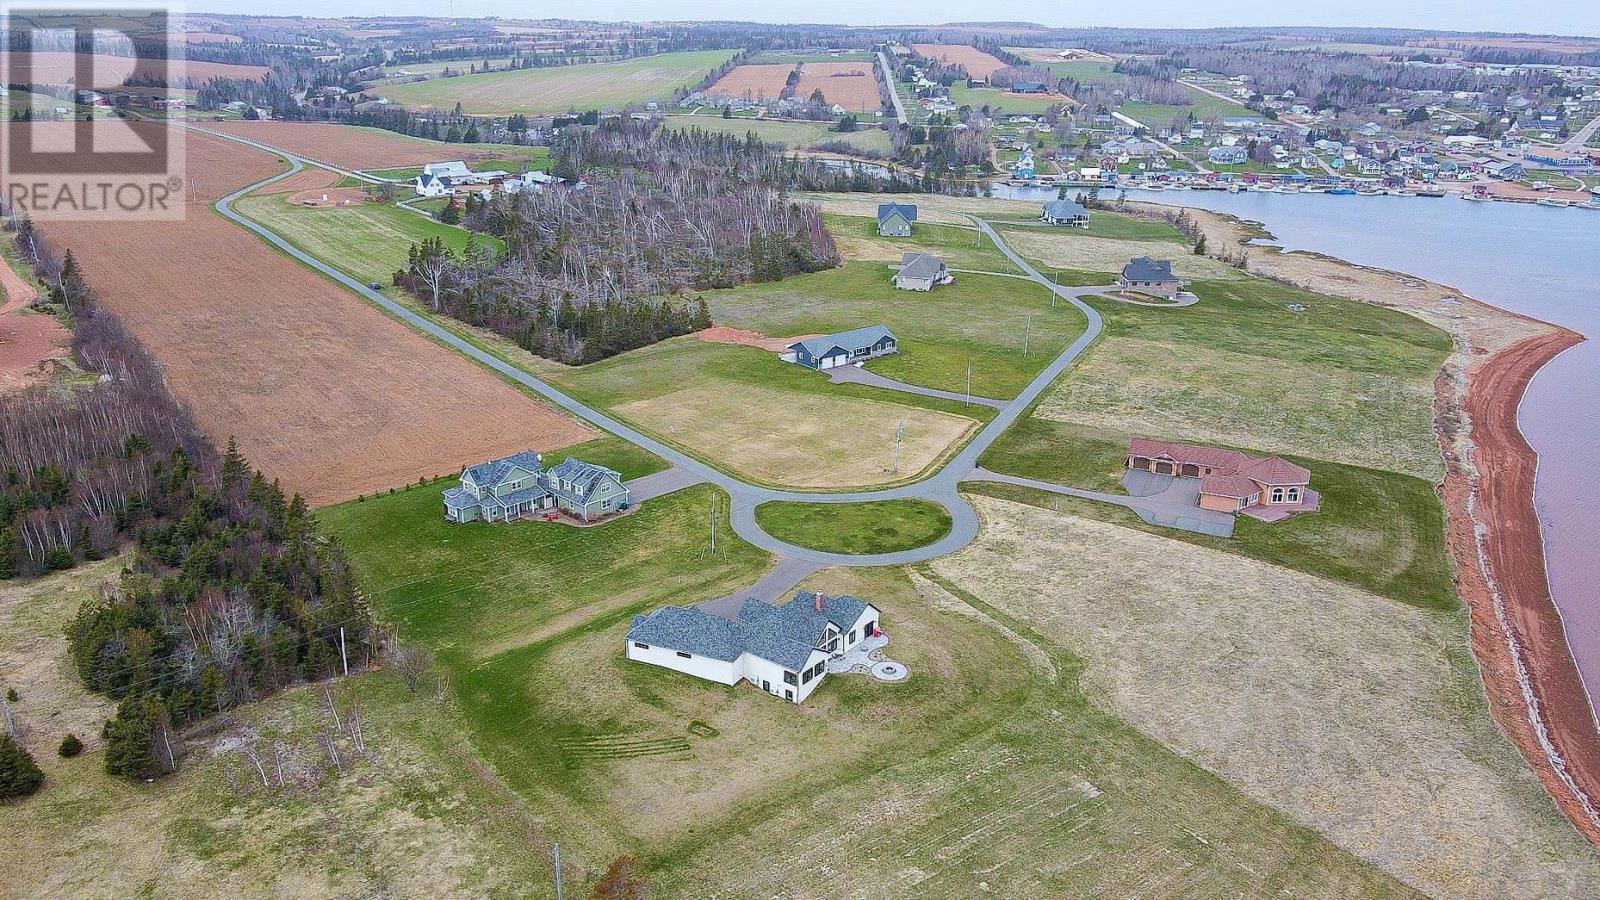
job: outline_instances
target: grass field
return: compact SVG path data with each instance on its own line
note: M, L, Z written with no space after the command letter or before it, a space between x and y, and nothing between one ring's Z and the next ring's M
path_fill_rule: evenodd
M867 554L891 552L925 546L944 537L952 526L949 514L940 505L920 500L891 500L849 504L775 502L757 506L756 517L763 530L774 537L796 545L829 552Z
M1106 322L1106 335L1062 383L1040 401L1037 416L1124 433L1140 433L1293 454L1437 479L1443 471L1432 427L1433 378L1451 347L1448 334L1406 315L1367 304L1309 293L1260 279L1193 282L1200 304L1179 310L1147 308L1094 299Z
M410 107L449 109L460 103L469 114L488 115L559 113L574 109L610 109L666 99L674 89L691 86L734 55L731 51L693 51L669 53L614 62L497 72L378 86L375 91L393 102Z
M469 169L476 172L498 170L516 173L523 171L548 171L550 163L550 151L548 147L515 147L505 146L506 154L499 157L479 157L467 165ZM412 180L422 173L422 165L366 170L367 174L395 180ZM459 146L477 154L487 148L500 147L504 145L469 144L441 146L441 152L447 151L450 146Z
M707 343L692 336L674 339L580 368L550 369L544 375L581 400L605 409L707 461L763 483L824 489L883 484L906 480L940 460L987 415L986 409L857 385L830 385L822 375L779 360L774 353L749 347ZM894 434L905 423L899 471L892 471Z
M706 294L717 322L773 335L828 333L874 324L888 325L900 342L900 353L870 362L867 368L894 379L945 390L966 391L969 362L974 396L1011 399L1087 326L1082 314L1064 304L1052 307L1050 291L1027 281L1003 276L956 274L957 282L923 294L895 289L884 263L851 261L841 269Z
M977 498L985 533L965 551L929 563L930 570L1032 628L1084 661L1082 684L1085 695L1185 756L1432 897L1593 896L1600 887L1600 858L1556 810L1518 754L1493 725L1468 643L1464 610L1417 610L1315 577L1077 517ZM1218 856L1258 869L1258 858L1219 849ZM1032 894L1087 896L1094 892L1065 891ZM1281 894L1258 886L1240 895ZM1100 894L1148 895L1128 889ZM1194 890L1193 895L1220 896L1220 891Z
M1110 283L1131 258L1148 255L1172 260L1174 272L1182 279L1204 279L1218 282L1245 278L1238 270L1218 260L1192 254L1165 225L1169 236L1166 246L1152 246L1152 239L1159 239L1159 232L1144 232L1144 224L1123 226L1112 219L1098 225L1104 232L1124 231L1126 237L1096 237L1094 231L1103 214L1092 215L1090 230L1036 226L999 226L999 230L1014 250L1034 264L1042 274L1052 277L1059 271L1078 275L1064 275L1060 283L1089 285Z
M1066 98L1052 95L1031 95L1015 94L995 88L968 87L965 82L957 82L949 87L950 97L960 106L968 106L977 111L987 107L991 114L1019 115L1041 115L1051 107L1065 107L1071 105Z
M462 702L474 748L547 824L543 835L563 843L570 884L586 888L617 852L638 854L660 897L788 893L936 897L971 897L982 880L1002 896L1120 893L1173 897L1286 888L1305 896L1397 895L1397 884L1097 709L1076 690L1077 660L1051 644L1034 644L905 570L828 571L807 582L812 589L856 593L881 607L893 655L914 673L896 686L835 675L799 710L744 687L725 688L621 659L622 638L635 611L714 596L753 579L765 558L725 532L710 558L704 532L711 489L699 488L652 501L630 516L593 529L446 526L437 514L436 487L323 510L322 519L351 551L381 616L400 623L401 637L434 647ZM777 829L789 836L788 848L776 856L765 837ZM838 891L840 877L865 885L872 889Z
M781 144L792 149L802 149L819 143L842 142L861 149L888 155L891 149L888 133L870 121L854 132L839 132L833 129L833 122L736 118L724 120L720 115L703 114L699 115L673 115L664 118L665 127L697 128L703 131L732 134L741 137L754 132L761 140L771 143Z
M394 272L405 267L409 247L431 238L441 238L447 247L459 253L469 240L469 232L457 227L445 225L391 204L371 202L353 206L317 208L293 205L278 195L246 197L234 205L237 210L274 230L299 248L365 282L388 285ZM477 241L500 245L498 239L479 235Z

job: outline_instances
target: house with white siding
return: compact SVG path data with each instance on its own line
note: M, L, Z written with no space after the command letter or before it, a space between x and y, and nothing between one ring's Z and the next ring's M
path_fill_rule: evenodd
M625 640L626 658L731 686L745 681L770 695L800 704L821 685L829 659L857 646L868 637L878 634L882 614L873 604L852 596L832 597L800 590L789 602L777 606L754 598L745 601L732 619L695 607L665 607L635 618Z

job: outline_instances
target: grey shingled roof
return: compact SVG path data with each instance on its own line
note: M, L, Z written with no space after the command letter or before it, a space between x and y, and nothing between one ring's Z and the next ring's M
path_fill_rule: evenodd
M908 252L903 255L902 266L898 273L903 276L917 278L933 278L937 277L944 265L940 259L930 254L915 252Z
M916 223L918 215L918 207L913 204L904 204L887 203L878 205L877 220L880 225L897 210L909 222Z
M541 457L536 451L524 451L469 467L466 471L477 485L486 488L491 488L497 485L515 465L537 474L541 467Z
M1043 204L1045 214L1052 218L1062 219L1085 215L1088 213L1083 206L1072 200L1066 199L1057 199Z
M885 326L877 325L855 329L836 334L807 339L790 345L791 349L797 346L803 346L814 357L819 357L836 346L849 351L872 346L885 336L893 338L892 332Z
M616 471L568 457L561 463L548 469L548 483L554 493L578 497L585 502L592 495L596 487L608 478L621 481L620 474ZM558 481L571 482L573 486L571 492L556 486Z
M1148 257L1142 257L1131 260L1123 269L1122 274L1125 280L1136 282L1162 282L1175 280L1171 268L1172 264L1170 260L1158 260Z
M691 607L665 607L635 618L626 639L730 662L746 652L798 673L821 642L829 621L842 631L849 630L869 604L854 596L823 597L823 612L819 614L815 609L816 594L801 591L788 603L777 606L752 598L745 601L734 620Z

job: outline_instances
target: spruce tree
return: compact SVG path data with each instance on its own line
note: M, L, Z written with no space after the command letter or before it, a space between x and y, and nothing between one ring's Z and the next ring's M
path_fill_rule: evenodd
M27 750L17 743L8 735L0 734L0 800L7 800L30 795L38 790L43 781L43 774Z

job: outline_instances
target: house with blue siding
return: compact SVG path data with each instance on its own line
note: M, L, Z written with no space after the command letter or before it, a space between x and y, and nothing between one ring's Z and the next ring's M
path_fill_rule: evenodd
M587 522L628 509L630 492L618 472L570 458L548 469L544 468L541 453L524 451L509 456L466 467L461 474L458 486L443 492L445 519L451 522L500 522L532 517L551 510L559 510Z
M884 326L877 325L826 336L806 339L790 345L779 358L818 370L824 370L868 360L898 352L897 338Z
M877 233L882 236L907 237L912 233L912 227L918 218L918 207L913 204L888 203L879 205L877 215Z

